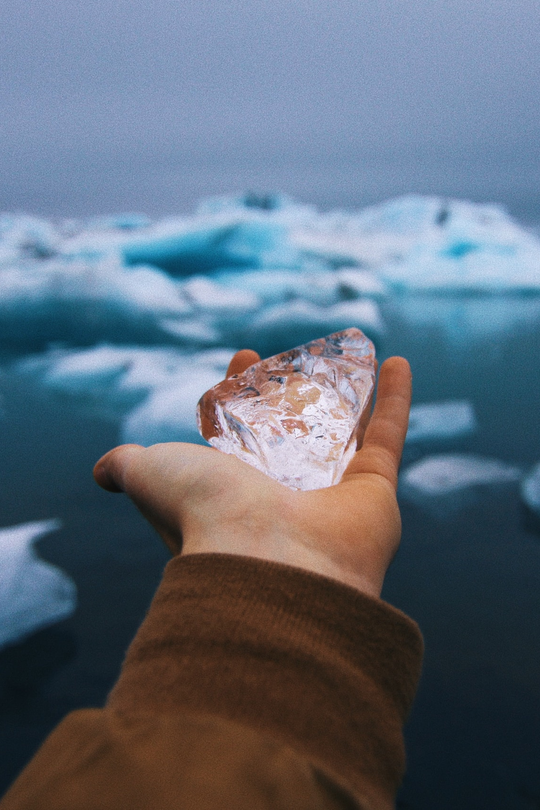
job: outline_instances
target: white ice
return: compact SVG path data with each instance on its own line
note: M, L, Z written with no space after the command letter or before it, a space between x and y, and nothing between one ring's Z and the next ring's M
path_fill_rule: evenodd
M537 463L525 477L521 484L521 494L523 499L529 508L540 515L540 463Z
M428 496L444 496L478 485L499 484L517 481L521 476L521 471L519 467L494 459L468 454L441 454L427 457L411 465L404 470L400 478L400 486Z
M210 378L223 373L204 362L204 351L250 346L267 356L343 328L358 326L376 341L384 340L384 318L412 322L428 337L437 328L450 346L467 345L480 338L494 345L493 337L510 329L536 324L540 316L540 239L519 226L499 207L411 194L354 212L337 211L323 212L280 195L245 194L204 200L191 216L171 216L157 221L133 214L56 223L22 214L0 214L0 340L4 348L20 352L43 352L42 363L29 360L38 380L59 393L74 395L125 420L125 435L161 436L174 427L175 435L184 435L186 424L173 420L174 398L181 400L180 378ZM442 433L445 416L413 412L409 442L418 430ZM467 431L471 416L464 407L452 415L453 430ZM148 361L133 353L133 346L146 347ZM171 363L167 383L155 381ZM161 431L151 406L167 428ZM494 292L511 292L513 297L496 296ZM63 346L51 354L50 345ZM137 407L128 424L127 413ZM148 419L148 435L142 429Z
M0 648L18 642L37 630L61 620L72 614L76 606L76 586L70 577L57 567L39 558L33 546L34 542L44 535L60 528L60 520L42 520L0 529Z
M214 369L198 367L172 387L158 387L152 391L142 404L131 411L122 421L120 440L125 443L135 443L147 446L161 442L179 441L198 443L203 442L197 428L195 417L196 406L201 396L223 378L224 374Z
M405 440L412 442L430 439L447 439L470 434L476 430L476 418L472 404L466 400L451 400L451 401L428 403L415 405L411 408L407 435Z
M501 206L477 204L470 202L409 194L351 214L332 212L315 217L292 230L292 240L303 250L335 262L353 262L373 269L383 283L397 291L476 292L540 291L540 239L515 223Z
M367 299L359 299L355 301L345 301L329 307L321 307L308 301L298 300L277 304L266 309L256 316L242 332L241 338L244 346L256 345L261 353L265 356L302 344L322 336L354 326L365 332L374 340L385 330L377 303Z
M142 267L127 269L112 258L98 261L65 261L56 259L0 269L0 338L6 346L45 345L49 342L59 340L85 344L107 339L126 341L156 342L167 338L167 334L161 325L161 320L191 317L192 308L172 279L156 268Z
M36 379L47 389L57 395L68 396L75 403L100 415L121 422L121 440L147 445L161 441L201 441L196 425L195 414L196 404L204 392L223 379L234 350L222 348L195 352L187 352L172 348L125 347L101 345L87 350L68 350L56 349L19 361L15 368L18 374Z

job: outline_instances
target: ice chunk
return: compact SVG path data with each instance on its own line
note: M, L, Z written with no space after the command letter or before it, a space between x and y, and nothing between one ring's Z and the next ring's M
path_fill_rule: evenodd
M533 468L523 480L521 484L521 493L523 499L529 508L538 514L540 514L540 463L534 466Z
M409 425L406 440L410 442L436 438L445 439L472 433L476 428L476 419L472 404L465 400L454 400L450 401L420 404L412 407L410 412Z
M427 457L410 466L402 473L400 483L406 487L428 496L444 496L477 485L497 484L517 481L521 475L521 469L495 459L482 457L470 454L442 454Z
M201 399L197 413L199 428L203 436L215 447L227 453L233 454L291 488L307 490L329 486L338 482L355 452L358 427L374 386L374 346L359 329L350 328L254 364L243 373L225 380L206 393Z
M40 559L33 548L33 543L40 537L59 528L61 524L58 520L43 520L0 529L0 647L19 641L36 630L54 623L71 615L76 606L76 586L69 576L55 566Z

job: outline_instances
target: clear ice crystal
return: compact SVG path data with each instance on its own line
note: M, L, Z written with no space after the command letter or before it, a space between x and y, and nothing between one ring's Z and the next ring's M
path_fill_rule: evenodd
M308 490L326 487L338 483L355 452L357 436L362 415L368 405L375 381L375 351L372 343L358 328L349 328L258 362L246 370L223 381L204 394L197 407L197 423L202 436L215 448L236 456L292 489Z

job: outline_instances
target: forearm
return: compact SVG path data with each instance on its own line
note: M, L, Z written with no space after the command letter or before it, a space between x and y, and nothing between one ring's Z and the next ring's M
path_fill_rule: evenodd
M404 769L402 725L413 699L420 666L421 640L415 624L388 605L324 577L266 561L230 555L195 555L172 559L146 618L129 650L118 682L104 711L69 717L57 743L51 738L40 754L45 760L29 767L18 785L36 792L49 764L59 761L47 747L78 745L81 752L71 767L75 785L87 780L103 793L103 772L112 773L107 763L130 752L124 771L112 768L117 783L126 783L125 771L148 772L147 784L156 768L148 764L154 755L163 763L170 755L155 753L191 738L190 751L198 748L193 740L206 740L200 751L213 750L212 765L203 755L187 770L183 750L171 754L178 763L170 788L187 790L194 774L217 769L232 756L237 772L250 764L272 782L272 763L285 761L281 789L308 791L310 783L327 798L318 773L353 793L365 808L390 808ZM17 785L3 810L27 807L62 808L68 804L47 804L43 797L34 805L17 802ZM54 793L58 798L67 783L60 772ZM101 765L96 766L96 751L110 750ZM223 790L230 788L230 768L225 768ZM95 740L96 749L86 750L88 736ZM180 777L184 788L172 787ZM137 755L143 740L145 753Z

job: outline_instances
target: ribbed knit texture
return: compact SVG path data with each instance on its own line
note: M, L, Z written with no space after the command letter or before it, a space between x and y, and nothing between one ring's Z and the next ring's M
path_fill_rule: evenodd
M184 710L203 713L240 723L281 742L333 775L373 806L390 806L404 771L402 724L410 708L418 681L423 644L416 624L398 610L331 579L288 566L257 559L223 554L201 554L174 558L167 566L162 582L146 618L128 652L119 680L110 696L107 708L124 716L139 712L170 715Z

